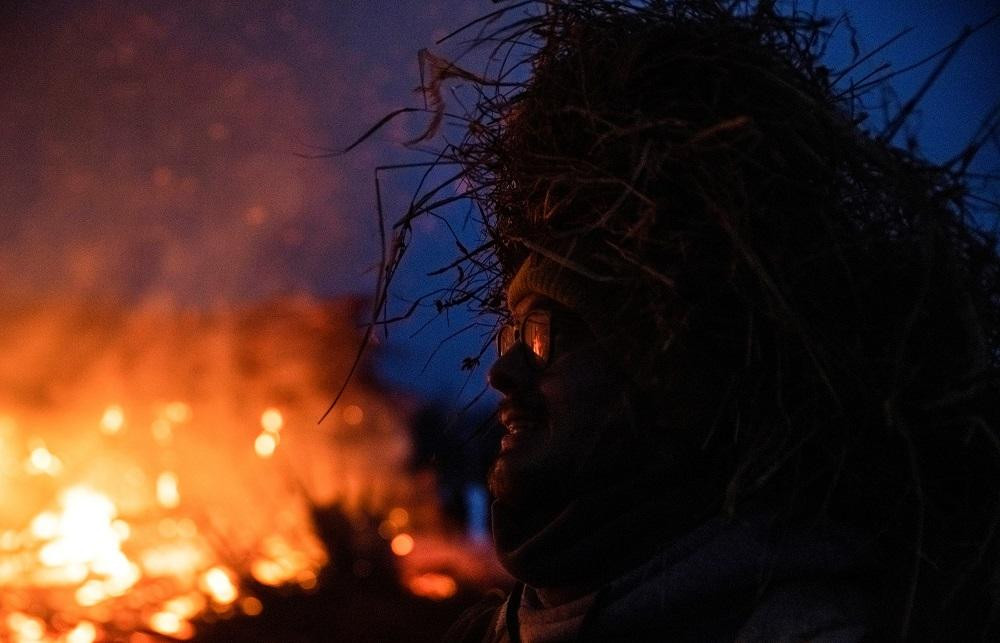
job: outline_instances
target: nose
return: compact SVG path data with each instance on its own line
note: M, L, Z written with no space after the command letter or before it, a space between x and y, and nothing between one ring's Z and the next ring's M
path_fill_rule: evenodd
M494 363L488 373L488 381L491 387L507 396L515 391L532 386L537 376L537 372L530 365L529 360L528 349L523 343L517 343Z

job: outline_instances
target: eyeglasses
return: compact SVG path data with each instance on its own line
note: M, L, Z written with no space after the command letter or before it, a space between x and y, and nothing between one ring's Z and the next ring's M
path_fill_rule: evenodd
M508 324L501 328L497 336L497 346L498 356L502 357L518 344L522 344L530 351L531 362L534 367L541 369L548 365L551 354L551 315L549 311L543 310L533 310L527 314L519 324L513 323Z

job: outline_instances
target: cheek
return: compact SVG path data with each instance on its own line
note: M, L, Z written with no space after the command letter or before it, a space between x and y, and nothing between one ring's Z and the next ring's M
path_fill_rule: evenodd
M552 365L546 376L538 385L546 402L550 425L558 440L559 434L596 432L615 421L615 411L620 405L621 393L623 386L620 378L616 377L614 369L605 361L586 355L569 355Z

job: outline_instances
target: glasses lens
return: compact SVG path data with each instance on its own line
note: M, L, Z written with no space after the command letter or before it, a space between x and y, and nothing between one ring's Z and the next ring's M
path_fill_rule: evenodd
M550 352L550 330L549 315L541 313L532 313L525 320L522 329L523 335L521 339L538 361L541 366L548 363Z
M497 346L498 356L502 357L504 355L511 349L516 342L517 338L517 327L511 324L509 324L502 327L499 332L497 338Z

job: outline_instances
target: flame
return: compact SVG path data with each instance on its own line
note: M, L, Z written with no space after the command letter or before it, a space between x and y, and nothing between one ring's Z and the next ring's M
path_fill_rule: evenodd
M145 631L178 639L193 638L198 619L260 614L266 606L249 592L247 578L274 587L293 585L307 591L317 587L327 555L311 521L310 504L339 504L348 514L386 515L394 538L409 528L409 514L398 503L411 499L416 488L406 473L409 444L401 414L378 391L357 388L339 421L315 428L310 411L328 402L331 363L329 346L344 345L344 356L352 355L356 334L349 308L332 308L305 299L257 311L183 315L154 310L129 314L49 304L0 314L0 485L0 640L84 643L128 638L128 632ZM44 407L21 392L49 394L55 402ZM73 369L53 375L46 365L72 363ZM322 328L314 344L302 339ZM289 485L289 470L302 477ZM283 450L280 462L273 458L279 445Z
M123 528L115 527L116 508L107 496L82 486L76 486L65 491L60 497L61 513L57 516L47 513L40 514L32 524L33 534L47 541L38 552L39 561L54 572L47 577L60 584L78 582L88 576L95 576L100 580L102 593L107 596L120 596L138 580L138 567L128 559L121 550Z

